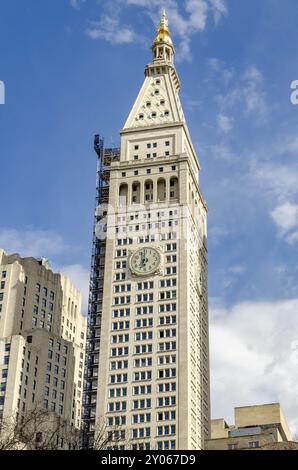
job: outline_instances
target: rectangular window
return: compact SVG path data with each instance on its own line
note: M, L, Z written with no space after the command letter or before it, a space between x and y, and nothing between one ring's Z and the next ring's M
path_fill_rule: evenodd
M238 448L238 444L228 444L228 450L237 450Z
M252 441L254 442L249 442L249 448L259 448L260 444L259 446L259 441Z

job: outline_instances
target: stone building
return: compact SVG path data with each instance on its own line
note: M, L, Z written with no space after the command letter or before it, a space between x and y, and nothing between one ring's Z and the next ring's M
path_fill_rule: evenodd
M235 409L235 424L230 426L222 419L215 419L211 420L211 439L206 441L206 450L233 450L277 448L288 446L293 447L293 438L280 404L270 404L240 407Z
M202 449L209 432L209 375L207 251L207 206L201 193L199 180L200 166L187 125L179 97L180 82L174 63L175 50L171 37L167 18L164 12L152 48L153 60L145 69L145 80L121 133L121 146L118 152L114 150L109 162L102 145L96 147L101 163L99 173L96 222L93 263L89 325L88 363L85 400L85 421L90 435L104 419L115 449ZM101 234L105 232L106 239L102 242Z
M46 259L22 258L17 254L8 255L0 248L0 415L0 419L4 420L16 416L23 416L37 409L47 410L72 427L80 430L85 353L86 329L86 320L81 313L81 295L68 278L52 271Z

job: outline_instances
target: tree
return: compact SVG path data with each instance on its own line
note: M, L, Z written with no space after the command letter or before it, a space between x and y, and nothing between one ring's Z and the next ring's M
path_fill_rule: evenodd
M35 408L34 410L4 418L0 422L0 451L5 450L75 450L86 449L84 437L84 432L73 426L53 412L39 408ZM117 427L108 430L104 421L96 426L94 436L90 450L103 450L116 447L117 443L117 435L121 435L121 430Z
M71 449L79 449L79 430L70 425L60 417L54 413L41 409L37 408L21 414L17 414L4 418L0 422L0 450L48 450Z

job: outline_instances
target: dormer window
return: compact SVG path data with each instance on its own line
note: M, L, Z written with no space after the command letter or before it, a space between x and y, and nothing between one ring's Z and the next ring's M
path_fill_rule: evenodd
M161 82L160 79L157 79L156 81L156 85L160 85Z
M150 107L151 106L151 102L149 101L147 101L146 104L147 107Z
M159 95L159 90L157 88L154 93L156 94L154 95Z
M165 100L161 100L160 103L160 105L165 105Z
M143 120L144 118L144 114L140 114L139 117L139 119Z
M156 112L153 112L152 114L152 118L156 118L157 115Z

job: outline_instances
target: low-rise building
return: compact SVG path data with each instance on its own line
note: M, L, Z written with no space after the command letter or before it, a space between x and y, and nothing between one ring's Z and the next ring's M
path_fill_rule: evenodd
M273 445L277 443L287 443L292 442L293 438L280 404L279 403L262 405L248 406L235 408L235 424L230 426L226 423L224 419L215 419L211 420L211 439L206 441L206 450L233 450L256 449L263 448L264 446Z

